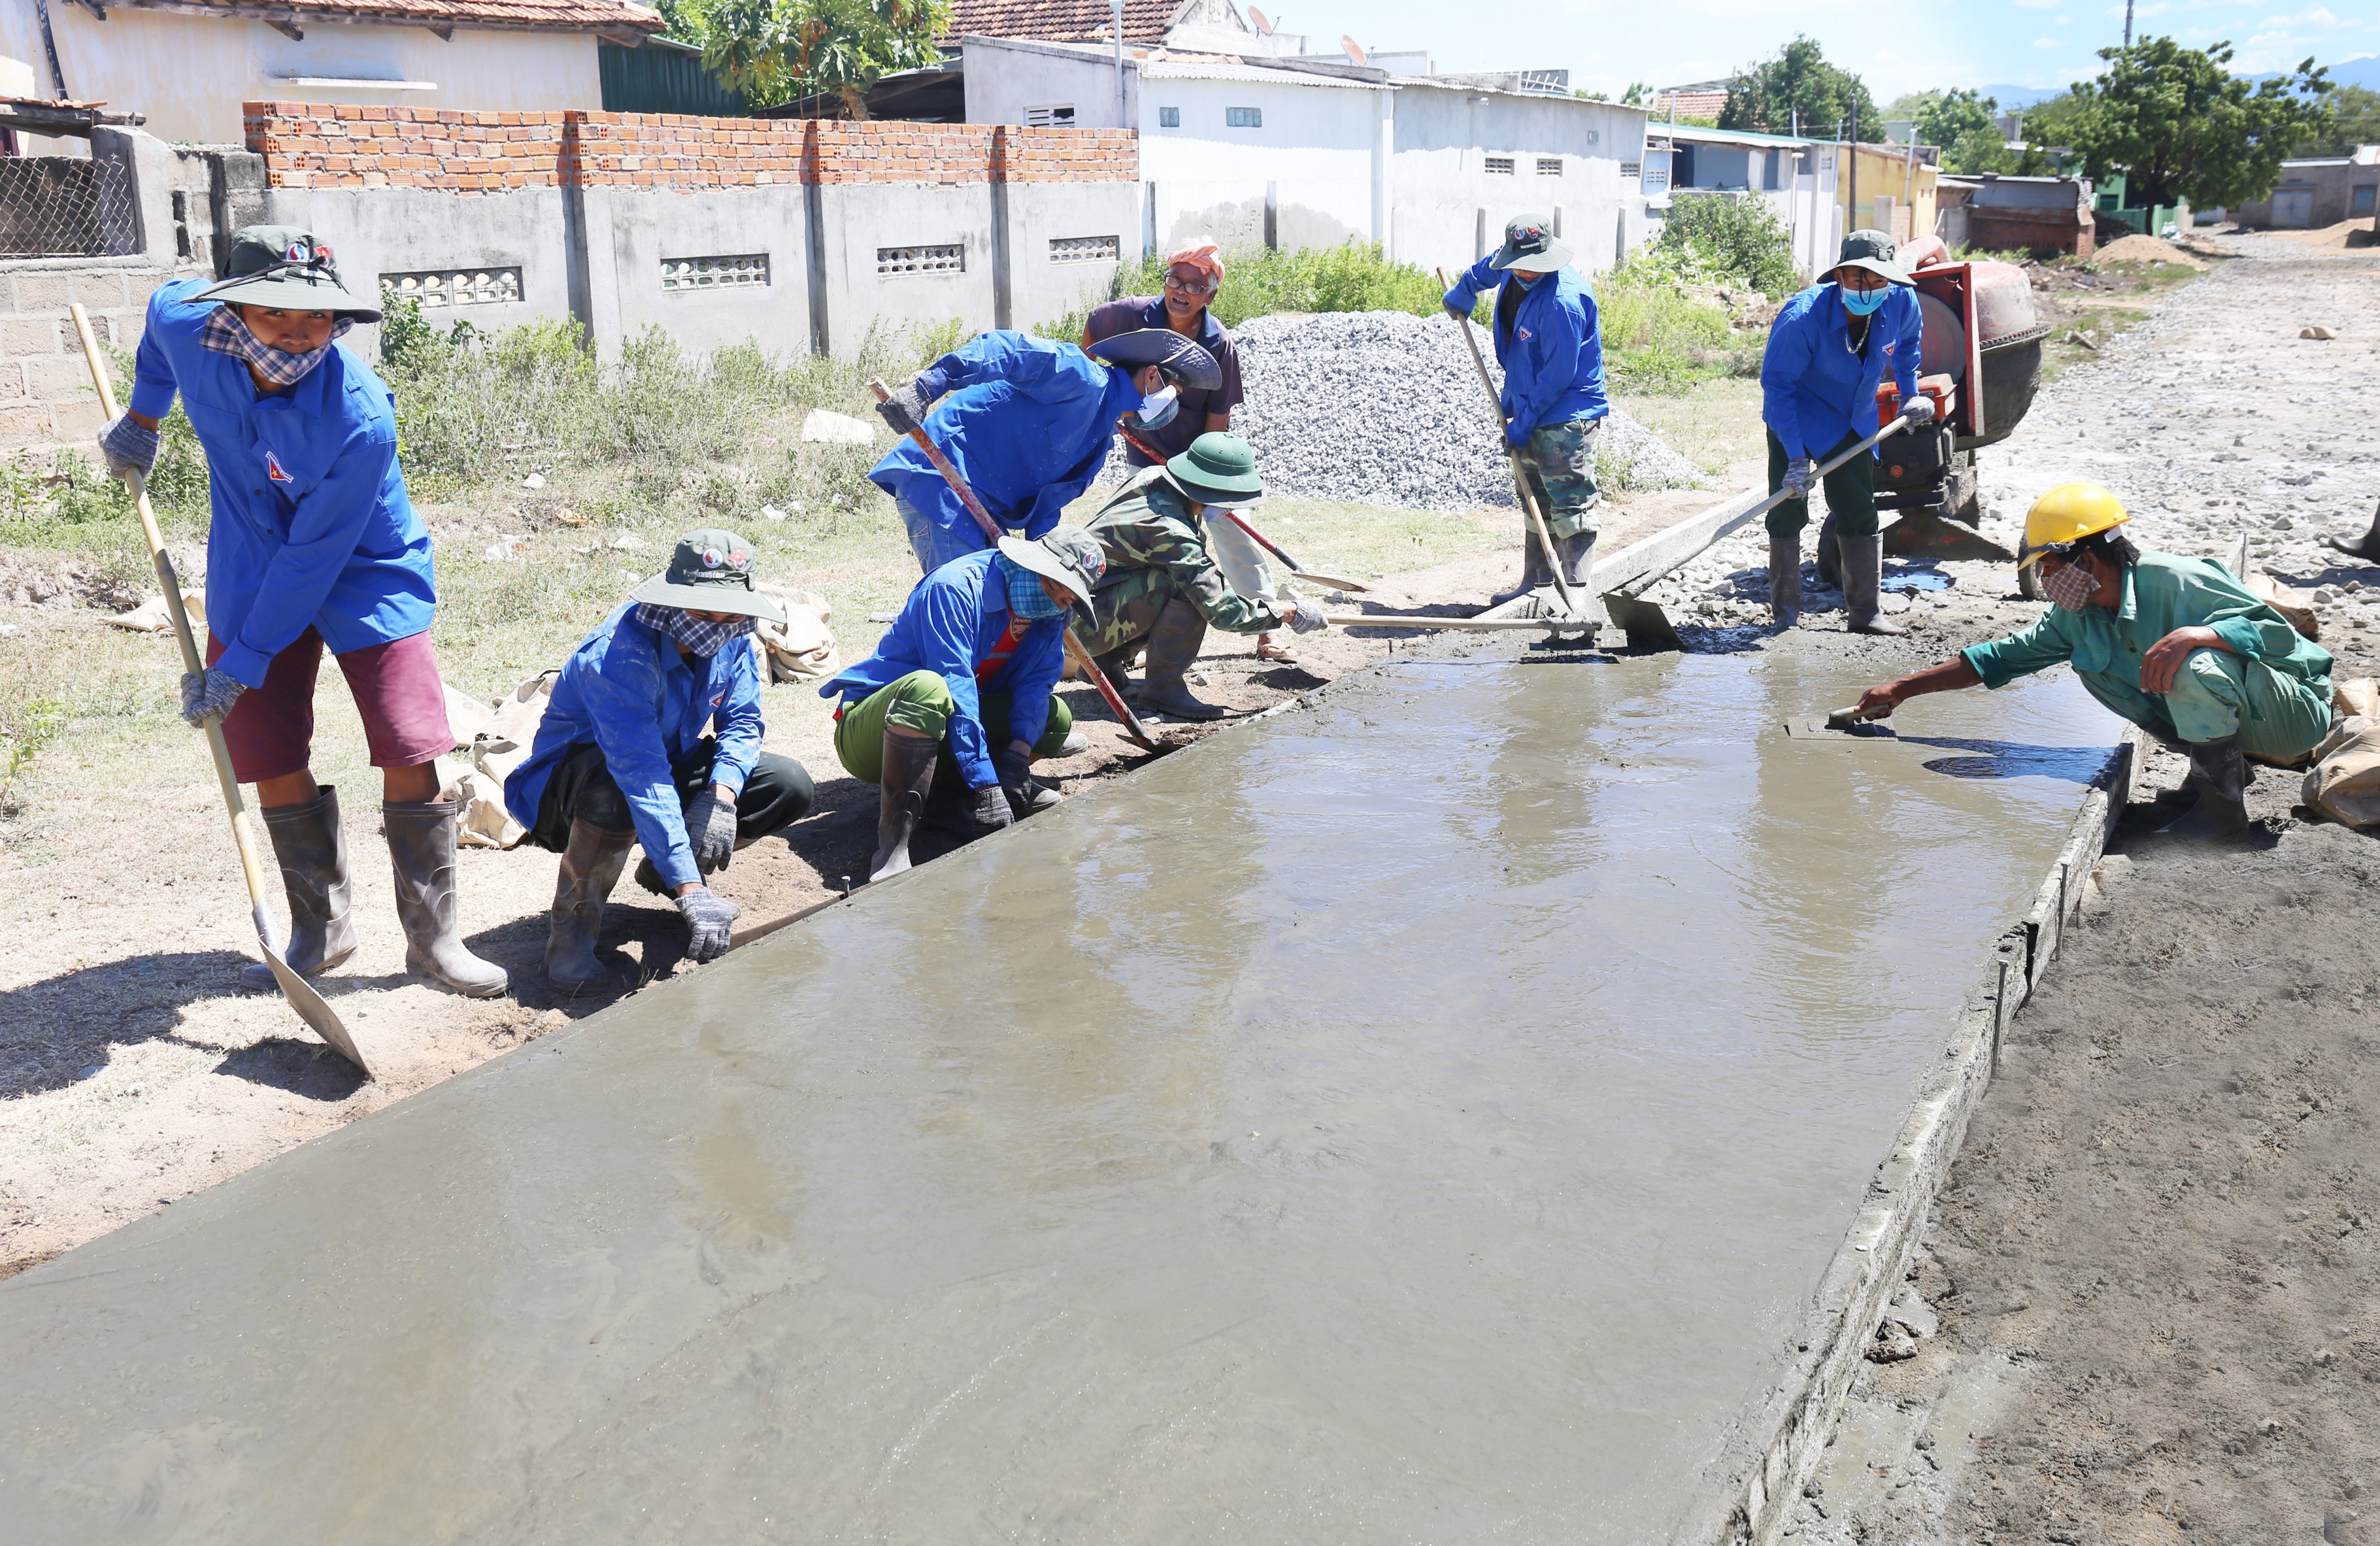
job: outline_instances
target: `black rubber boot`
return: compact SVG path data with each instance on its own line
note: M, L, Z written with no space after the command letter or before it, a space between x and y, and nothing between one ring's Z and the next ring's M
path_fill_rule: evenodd
M491 997L504 992L509 982L504 969L477 956L464 944L457 933L455 898L455 834L460 804L448 801L383 803L383 823L393 863L396 908L407 940L407 970L430 978L453 992L470 997Z
M1586 531L1557 539L1556 543L1562 578L1574 590L1588 587L1592 577L1593 556L1597 538L1597 531Z
M1843 589L1841 555L1836 517L1830 511L1823 519L1815 544L1815 562L1816 577L1823 587L1840 592Z
M299 976L310 979L346 961L358 946L349 909L350 882L342 825L334 786L322 785L314 799L297 805L266 809L262 813L283 879L292 921L283 957ZM254 991L278 992L272 969L261 962L242 968L241 985Z
M2192 744L2189 785L2198 796L2191 809L2178 820L2161 829L2159 835L2188 841L2211 841L2233 836L2244 831L2249 823L2244 799L2248 771L2237 735L2212 741Z
M1552 571L1546 560L1544 549L1533 525L1524 525L1524 566L1521 578L1516 588L1490 596L1490 605L1500 605L1552 584Z
M595 955L605 905L619 878L635 838L634 832L612 833L582 821L574 821L561 858L544 960L549 985L555 992L573 997L607 987L608 974Z
M1882 616L1880 606L1881 535L1854 536L1839 533L1838 545L1841 560L1847 631L1881 636L1905 636L1909 629Z
M1798 536L1782 538L1772 535L1768 542L1768 581L1773 627L1780 631L1793 627L1799 620L1802 608L1802 575Z
M2375 510L2371 528L2361 537L2352 541L2332 536L2324 538L2325 544L2335 551L2367 563L2380 565L2380 510Z
M1167 602L1148 639L1140 701L1146 711L1180 719L1208 720L1223 717L1228 711L1197 700L1189 692L1184 677L1195 663L1208 629L1206 620L1194 604L1178 597Z
M941 742L919 736L896 734L889 724L883 734L877 847L872 859L868 879L872 883L911 869L909 845L931 793Z

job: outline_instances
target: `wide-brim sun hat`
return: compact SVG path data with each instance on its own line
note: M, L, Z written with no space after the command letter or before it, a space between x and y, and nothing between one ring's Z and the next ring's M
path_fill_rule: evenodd
M1198 436L1185 450L1165 462L1166 475L1184 495L1201 505L1233 507L1248 505L1263 495L1263 480L1257 469L1252 446L1241 436L1226 432L1208 432Z
M300 226L249 226L234 236L224 279L190 298L194 300L213 300L296 311L326 311L361 323L377 323L382 316L378 303L346 287L332 262L332 250Z
M1576 257L1572 249L1555 234L1550 220L1532 213L1516 218L1506 225L1503 243L1489 262L1494 270L1520 269L1528 273L1546 273L1572 264Z
M1212 391L1222 386L1222 373L1212 355L1197 343L1168 328L1145 328L1124 332L1093 344L1085 351L1091 357L1110 364L1134 371L1154 364L1184 386L1193 390Z
M1876 274L1896 285L1909 286L1913 285L1913 278L1896 261L1897 244L1888 233L1873 229L1854 230L1845 237L1836 264L1828 271L1829 274L1844 267L1859 268Z
M787 620L780 605L754 590L752 545L735 533L718 528L693 531L679 541L668 569L638 585L630 594L631 601L692 611L726 613L782 623Z
M1104 552L1098 541L1081 526L1059 525L1037 540L1003 534L999 541L997 551L1022 568L1057 582L1072 592L1077 603L1088 603L1107 567Z

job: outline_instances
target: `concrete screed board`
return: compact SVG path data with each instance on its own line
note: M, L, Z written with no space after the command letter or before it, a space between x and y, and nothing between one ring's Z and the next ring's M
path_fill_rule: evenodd
M0 1515L15 1542L1049 1541L1649 1541L1670 1536L1726 1433L1773 1384L1795 1324L1998 931L2022 910L2117 734L2070 678L1920 700L1899 722L1937 745L1791 742L1777 726L1851 698L1850 667L1738 656L1516 664L1485 656L1375 668L1305 709L1213 739L0 1284Z

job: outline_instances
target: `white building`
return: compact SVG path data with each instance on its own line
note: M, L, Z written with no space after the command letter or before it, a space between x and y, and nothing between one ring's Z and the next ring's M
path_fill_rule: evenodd
M1806 276L1828 269L1840 252L1843 214L1837 194L1839 147L1830 141L1655 122L1646 130L1644 189L1649 211L1657 220L1665 215L1675 198L1704 192L1761 197L1790 235L1795 265Z

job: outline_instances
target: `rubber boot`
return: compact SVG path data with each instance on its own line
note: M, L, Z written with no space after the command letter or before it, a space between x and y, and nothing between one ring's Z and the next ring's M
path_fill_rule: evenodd
M2375 510L2371 527L2363 536L2351 542L2334 536L2325 536L2324 544L2338 552L2371 564L2380 564L2380 510Z
M1836 517L1830 511L1822 521L1815 547L1815 562L1816 577L1823 587L1840 592L1842 589L1842 565Z
M941 742L919 736L898 735L888 725L883 735L877 846L868 879L872 883L911 869L909 845L931 793Z
M1562 578L1575 591L1587 587L1591 581L1593 558L1598 532L1590 530L1556 539L1556 545Z
M1148 638L1140 701L1144 710L1179 719L1210 720L1225 716L1225 709L1200 701L1189 692L1184 677L1194 665L1207 632L1206 620L1192 603L1177 598L1168 601Z
M2183 816L2160 830L2160 835L2189 841L2209 841L2235 836L2249 825L2244 798L2248 772L2237 735L2191 746L2190 786L2196 790L2197 800Z
M298 805L266 809L261 812L280 869L290 912L290 931L283 956L299 976L310 979L346 961L358 946L349 910L350 883L343 831L334 786L322 785L316 798ZM254 962L242 968L241 983L247 989L274 992L278 987L270 967Z
M1905 636L1909 629L1882 616L1880 609L1881 535L1854 536L1839 533L1838 543L1841 560L1847 631L1883 636Z
M573 997L608 986L608 974L595 955L605 905L620 876L635 837L633 832L611 833L583 821L574 821L561 858L544 960L549 987L560 994Z
M1781 631L1794 627L1799 619L1802 608L1802 575L1798 536L1781 537L1771 535L1768 544L1769 596L1774 627Z
M1524 532L1524 564L1523 574L1516 588L1490 596L1490 605L1500 605L1552 584L1552 572L1546 561L1543 545L1538 539L1533 526L1527 526Z
M1078 727L1071 730L1050 760L1061 760L1074 757L1089 750L1090 741L1087 734Z
M407 970L427 977L454 992L472 998L502 994L509 984L504 969L476 956L463 943L457 932L455 897L455 834L461 807L457 801L383 803L383 822L394 869L396 908L407 941Z

